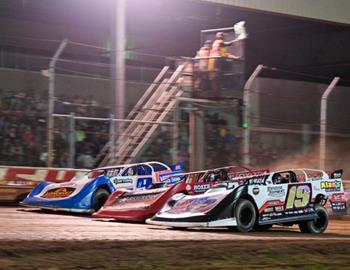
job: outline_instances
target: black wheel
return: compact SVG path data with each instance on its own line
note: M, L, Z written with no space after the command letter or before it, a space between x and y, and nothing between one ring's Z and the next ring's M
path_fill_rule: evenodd
M26 198L29 193L25 193L20 195L16 198L15 203L19 204L21 202Z
M318 217L312 220L300 223L299 226L301 232L305 233L309 233L318 234L323 233L326 229L328 225L328 221L329 219L328 214L325 208L321 205L316 205L315 209Z
M255 231L264 232L262 231L267 231L274 226L272 224L268 224L266 225L256 225L254 228Z
M238 230L236 226L228 226L227 229L231 232L238 232Z
M303 223L299 223L299 228L302 233L308 233L309 232L307 226L307 222L301 222Z
M185 227L171 227L172 230L181 231L185 231L189 228Z
M257 215L257 213L255 207L252 202L246 199L242 199L240 200L239 200L235 208L235 215L237 223L237 229L242 232L248 232L253 230L256 223Z
M94 194L93 199L93 207L95 211L95 212L99 210L104 204L108 198L110 194L111 193L107 190L103 188L99 188Z

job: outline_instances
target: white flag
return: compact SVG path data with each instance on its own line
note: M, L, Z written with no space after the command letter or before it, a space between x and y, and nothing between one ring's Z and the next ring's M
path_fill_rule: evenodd
M237 39L242 40L247 38L248 35L246 31L245 25L245 21L241 21L237 23L232 27L234 27L234 31L237 36L236 40Z

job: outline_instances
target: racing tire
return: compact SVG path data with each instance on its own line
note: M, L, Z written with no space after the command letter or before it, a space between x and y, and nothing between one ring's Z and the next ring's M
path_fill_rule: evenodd
M238 232L238 230L236 226L227 226L227 229L231 232Z
M262 232L267 231L273 227L273 224L268 224L264 225L256 225L254 229L255 231Z
M94 194L93 199L93 208L96 213L104 204L108 198L110 194L110 192L104 188L98 188Z
M235 215L237 223L237 229L241 232L249 232L253 230L255 226L257 218L257 212L255 207L253 203L250 201L246 199L243 199L239 200L235 208Z
M312 220L300 223L299 226L301 232L304 233L320 234L324 232L326 229L328 225L329 218L327 210L321 205L316 205L315 209L318 217Z
M27 197L29 193L25 193L20 195L15 199L15 203L18 204L21 202Z
M187 227L170 227L171 230L180 231L185 231L189 228Z

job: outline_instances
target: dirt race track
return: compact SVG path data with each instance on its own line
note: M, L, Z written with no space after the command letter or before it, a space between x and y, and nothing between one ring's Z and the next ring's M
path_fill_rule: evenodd
M293 227L274 227L270 232L256 232L245 234L237 232L231 232L225 229L204 229L200 230L194 229L182 231L174 230L146 224L139 224L93 219L86 215L75 215L73 214L52 212L30 209L11 207L0 207L0 240L104 240L120 240L124 241L133 240L145 241L164 240L265 240L269 239L280 240L310 239L319 240L333 240L350 241L350 220L331 220L326 233L319 235L300 234L297 226Z
M86 215L74 215L63 213L47 212L16 207L0 207L0 270L37 270L41 269L60 270L101 269L147 269L151 270L160 269L180 270L185 269L195 270L232 269L350 269L350 220L331 220L327 232L322 235L310 235L300 233L297 227L289 228L275 227L269 232L254 232L246 234L231 232L225 229L213 229L180 231L143 224L137 224L95 220Z

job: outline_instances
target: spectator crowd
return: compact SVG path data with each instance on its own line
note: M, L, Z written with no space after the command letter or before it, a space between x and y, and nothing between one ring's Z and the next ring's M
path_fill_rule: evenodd
M30 90L29 93L4 93L0 88L0 165L7 165L30 166L46 166L47 158L47 123L48 107L47 97L38 95L33 95ZM108 124L100 121L82 121L76 121L75 132L76 149L75 162L75 166L80 167L91 168L95 166L95 158L101 148L108 139ZM100 105L91 97L85 100L81 97L75 96L72 98L62 96L55 100L54 112L60 114L68 114L73 113L78 116L101 117L109 117L110 113L109 109ZM54 166L61 167L68 167L68 146L69 136L67 119L55 117L54 140Z
M28 93L5 94L0 90L0 165L35 166L46 166L48 157L47 148L47 118L48 106L47 97ZM227 121L218 114L207 113L205 117L206 126L205 131L206 143L205 158L207 167L223 166L228 162L240 161L240 138L235 136L228 128ZM109 121L75 120L74 136L74 167L79 168L95 168L98 164L97 156L109 138ZM73 113L78 116L109 118L111 110L101 105L91 97L84 99L78 96L71 97L61 96L56 98L54 112L58 114L69 114ZM54 134L54 157L53 166L58 167L69 167L69 142L72 134L69 128L69 117L55 117ZM173 155L173 128L163 126L159 128L157 136L145 151L142 160L160 160L171 164ZM179 131L177 156L178 162L184 162L188 166L189 154L188 114L183 112Z

